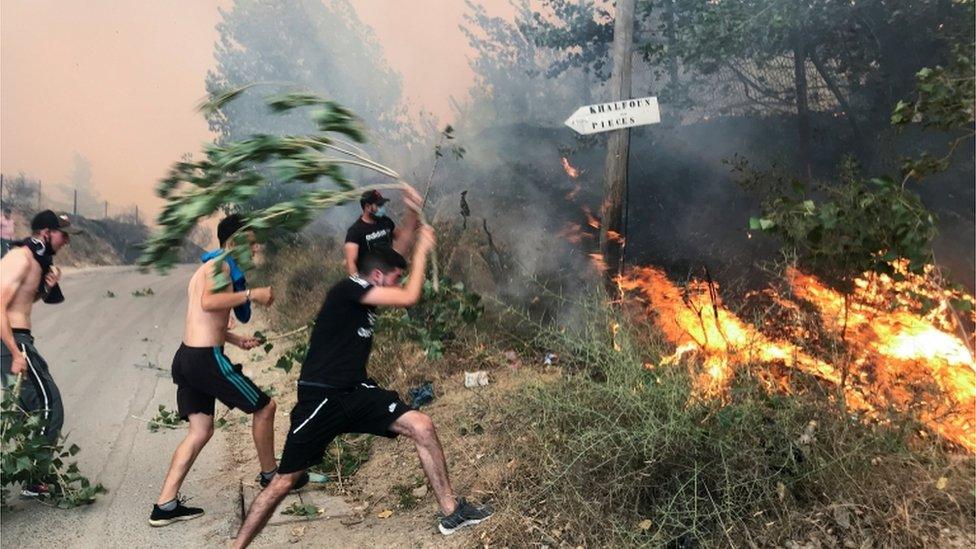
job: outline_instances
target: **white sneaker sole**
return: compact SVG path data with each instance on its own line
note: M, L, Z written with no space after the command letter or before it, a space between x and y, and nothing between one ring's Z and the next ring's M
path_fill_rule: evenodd
M200 517L205 514L201 512L201 513L193 515L188 515L167 519L149 520L149 524L154 527L160 527L169 525L175 523L175 522L192 520Z
M442 524L438 523L438 528L441 533L446 536L451 535L459 530L468 526L477 525L491 517L490 516L482 519L476 519L468 520L460 524L452 529L445 528Z

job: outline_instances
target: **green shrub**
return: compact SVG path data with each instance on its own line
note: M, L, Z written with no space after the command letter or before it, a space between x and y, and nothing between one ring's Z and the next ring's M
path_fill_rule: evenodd
M13 485L43 482L49 486L51 503L60 508L69 508L94 502L97 495L106 491L101 484L93 484L80 473L76 463L66 463L67 459L76 455L81 449L73 444L65 449L62 441L52 447L41 433L42 427L42 416L24 411L17 403L17 391L11 387L4 390L0 415L2 454L0 458L0 470L2 474L2 487L0 491L0 503L5 506L9 498L8 488Z

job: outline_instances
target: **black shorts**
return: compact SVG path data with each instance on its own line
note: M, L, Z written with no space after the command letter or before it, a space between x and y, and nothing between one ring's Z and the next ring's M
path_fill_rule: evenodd
M177 396L178 411L181 418L186 420L190 414L199 413L214 415L215 399L219 400L229 408L237 408L246 413L253 413L261 409L270 402L270 397L266 394L243 373L241 364L234 364L224 355L221 347L190 347L182 343L173 360L172 369L173 382L178 385Z
M393 438L398 436L388 429L396 419L412 409L402 401L396 392L384 390L369 382L360 384L353 388L344 390L319 388L299 385L298 401L291 413L291 423L278 469L282 473L293 473L321 463L325 450L335 437L344 433L365 433Z

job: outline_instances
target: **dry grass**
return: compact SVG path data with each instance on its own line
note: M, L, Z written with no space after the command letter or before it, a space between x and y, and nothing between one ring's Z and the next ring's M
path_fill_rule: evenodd
M289 247L269 254L268 263L258 275L272 286L275 292L275 302L269 312L270 324L278 331L289 331L305 325L314 320L329 288L346 275L341 248L338 244L327 240L309 239L293 247Z
M835 392L813 380L795 379L790 394L770 394L756 376L768 367L742 368L723 403L694 397L689 372L680 368L646 369L668 349L641 321L589 302L590 319L573 329L545 329L540 334L551 347L588 360L574 363L559 381L525 386L504 404L505 451L518 463L501 492L502 512L492 526L491 539L504 545L671 546L938 546L972 543L974 460L924 434L910 417L889 416L882 422L864 422L846 415L834 400ZM612 323L625 326L613 337Z
M499 513L478 534L478 543L499 546L756 546L761 547L972 546L974 540L974 459L926 434L910 416L892 414L871 423L845 413L836 400L836 391L811 378L790 378L787 394L767 391L768 365L740 368L730 391L721 402L695 398L691 380L697 366L646 369L672 350L648 322L625 308L609 308L601 294L576 302L545 294L542 301L560 306L539 316L495 306L475 326L462 330L441 359L431 360L403 332L378 330L368 372L382 384L401 393L427 380L434 383L437 400L427 409L438 426L458 492L494 501ZM302 253L282 252L270 279L280 290L272 321L280 331L304 324L314 316L329 285L341 276L338 251L306 247ZM422 484L412 444L378 441L370 460L352 482L366 500L396 507L400 492ZM462 388L463 371L489 370L493 384L486 390L473 391ZM432 500L429 493L410 515L425 525ZM542 357L551 352L559 356L554 367L542 368ZM623 326L614 336L613 323Z

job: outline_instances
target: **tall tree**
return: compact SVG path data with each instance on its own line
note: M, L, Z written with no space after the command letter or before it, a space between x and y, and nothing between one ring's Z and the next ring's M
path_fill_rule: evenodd
M210 93L256 83L270 83L280 88L316 93L344 103L356 111L377 144L408 143L414 135L402 97L401 77L387 65L383 51L372 32L359 18L348 0L235 0L230 9L220 9L222 20L217 26L219 36L215 46L216 68L208 73L206 84ZM210 120L211 128L225 140L239 139L255 133L293 133L310 129L308 120L296 114L282 117L270 115L258 94L246 94L238 100L224 105ZM394 150L381 151L393 156Z

